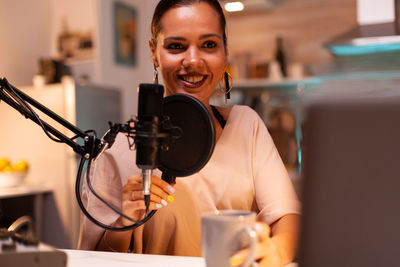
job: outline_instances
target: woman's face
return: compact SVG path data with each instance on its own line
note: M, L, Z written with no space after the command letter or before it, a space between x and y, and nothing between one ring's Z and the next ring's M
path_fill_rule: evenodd
M212 7L205 3L199 3L193 5L175 8L171 9L164 14L161 20L162 27L155 44L150 40L150 44L153 62L159 67L164 80L167 95L178 93L182 93L192 95L208 106L209 98L215 88L222 77L227 59L227 51L223 39L223 34L218 17L217 13Z

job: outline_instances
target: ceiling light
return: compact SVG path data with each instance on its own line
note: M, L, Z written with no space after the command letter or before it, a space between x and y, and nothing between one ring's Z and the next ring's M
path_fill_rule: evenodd
M244 6L242 2L238 1L236 2L229 2L224 5L225 10L229 12L235 12L242 11L244 8Z

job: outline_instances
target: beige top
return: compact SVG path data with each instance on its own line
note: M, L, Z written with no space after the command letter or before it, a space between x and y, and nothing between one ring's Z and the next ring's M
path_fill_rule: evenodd
M215 149L211 158L204 168L197 173L187 177L177 178L175 197L175 202L157 211L155 215L147 222L134 230L134 253L143 253L188 256L201 256L201 212L223 209L253 210L258 214L257 219L270 224L284 215L300 212L300 205L290 179L264 123L254 110L248 107L237 105L232 108L225 127L216 144ZM113 146L102 155L92 167L91 180L96 189L104 197L117 207L121 206L122 185L126 183L128 175L141 172L135 165L135 152L128 149L127 137L119 134ZM98 201L84 186L82 196L85 204L89 212L105 224L112 224L119 216ZM105 230L91 223L86 217L81 216L81 228L78 249L94 249ZM154 173L160 175L159 171L155 169Z

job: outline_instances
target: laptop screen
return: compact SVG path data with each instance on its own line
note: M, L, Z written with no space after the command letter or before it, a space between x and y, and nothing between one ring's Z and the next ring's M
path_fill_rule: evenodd
M400 266L400 97L348 97L342 96L310 102L304 112L302 151L303 155L302 162L303 192L302 190L303 211L299 249L299 265L308 267L379 266Z

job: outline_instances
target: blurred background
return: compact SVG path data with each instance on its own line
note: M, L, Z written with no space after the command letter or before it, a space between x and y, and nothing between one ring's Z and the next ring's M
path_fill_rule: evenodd
M310 98L339 92L347 94L390 94L397 91L400 77L399 0L254 0L230 1L225 0L220 3L226 8L229 56L228 70L232 77L232 98L229 105L242 104L251 106L258 112L267 125L301 197L301 129L303 104ZM150 22L157 0L2 0L0 12L0 75L83 130L95 129L100 137L107 129L109 121L124 122L137 113L137 84L152 82L153 72L147 41L150 36ZM4 103L0 103L0 156L15 161L22 158L29 164L29 171L25 182L19 186L0 188L0 226L4 226L17 217L29 213L34 217L43 241L64 248L75 248L79 225L79 213L74 194L76 159L71 149L48 140L41 130ZM215 95L215 104L224 105L221 96Z

